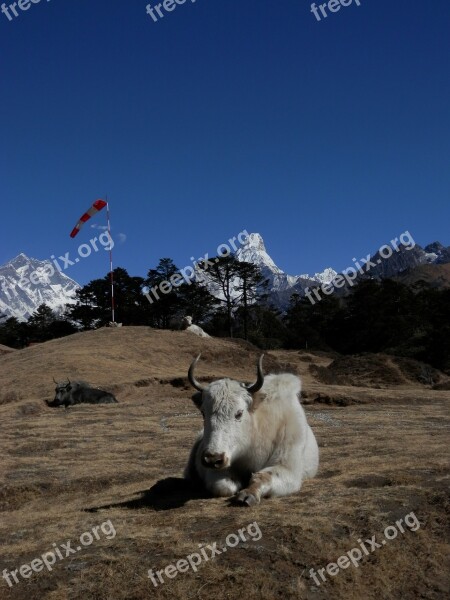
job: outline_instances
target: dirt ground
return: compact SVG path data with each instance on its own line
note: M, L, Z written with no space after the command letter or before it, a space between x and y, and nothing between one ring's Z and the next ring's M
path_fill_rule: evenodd
M190 398L192 394L185 377L192 358L202 351L197 376L203 382L226 375L244 381L254 380L258 349L242 341L198 338L187 332L166 332L140 326L83 333L0 356L0 433L2 460L0 464L0 574L13 572L49 551L60 552L51 570L17 572L18 583L0 578L0 600L51 600L246 599L439 599L449 597L449 392L410 382L381 389L351 385L328 385L316 379L310 366L328 367L334 358L323 353L276 351L265 354L265 372L291 371L303 379L305 411L319 442L321 459L318 478L306 482L295 496L264 500L255 508L237 507L225 499L213 499L187 486L181 478L188 454L202 421ZM53 397L53 379L83 379L115 393L119 404L52 409L43 402ZM214 543L225 552L171 578L164 573L156 588L147 571L158 572ZM311 575L374 537L379 548L367 543L358 563L322 571L324 578ZM262 535L228 547L228 537L255 523ZM68 540L73 551L66 555Z

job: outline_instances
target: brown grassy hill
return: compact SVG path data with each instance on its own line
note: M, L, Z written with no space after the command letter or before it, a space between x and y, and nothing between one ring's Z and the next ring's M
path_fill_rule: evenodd
M13 399L44 398L50 397L54 389L53 376L56 380L77 379L86 380L92 384L115 391L128 384L159 382L187 376L187 370L193 358L202 352L202 358L198 366L198 376L211 379L226 376L248 381L256 376L255 365L261 352L252 345L241 340L230 341L211 338L200 338L188 332L161 331L147 327L126 327L122 328L104 328L94 331L83 332L30 347L2 358L0 365L0 403L7 402L11 394ZM267 371L279 369L277 360L267 355L264 364Z
M2 355L11 353L15 351L15 349L9 347L4 345L0 344L0 356Z
M427 385L432 386L447 381L448 377L438 370L424 363L417 360L380 354L365 353L360 355L348 356L339 356L326 366L312 364L310 368L311 373L320 381L327 384L345 385L365 387L379 387L388 388L394 386L410 386Z
M255 508L235 507L224 499L209 498L185 485L180 477L202 420L191 401L191 391L186 385L186 370L193 356L202 351L205 359L198 365L199 380L227 375L246 380L252 379L258 350L242 341L197 338L187 332L156 331L145 327L102 330L74 335L0 357L0 442L0 600L146 600L150 598L190 600L279 600L446 599L450 581L446 560L449 546L448 447L450 391L435 391L411 380L400 387L382 389L321 383L310 373L310 365L326 368L336 357L321 353L274 351L265 356L266 370L290 370L301 374L309 399L319 395L353 401L344 407L315 404L307 407L307 416L320 445L321 463L318 478L305 482L300 493L284 498L267 499ZM51 409L43 401L53 393L52 378L77 377L116 391L119 404ZM263 536L258 540L248 540L187 572L180 573L155 587L148 577L148 569L161 570L210 544L225 548L226 538L256 522ZM380 546L362 557L358 567L348 566L318 585L309 575L311 567L317 572L374 535ZM56 548L62 553L50 571L16 573L19 582L9 587L1 574L13 572ZM384 538L383 530L413 512L420 526L415 532L405 526L391 541ZM117 534L109 540L98 528L110 520ZM70 540L73 551L67 556L61 546ZM83 543L89 531L93 539L89 546Z

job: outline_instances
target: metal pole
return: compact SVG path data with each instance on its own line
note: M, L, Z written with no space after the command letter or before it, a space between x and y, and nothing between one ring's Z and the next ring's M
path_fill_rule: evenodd
M106 195L107 209L107 223L110 242L110 248L109 252L110 262L110 271L111 293L111 304L112 318L112 322L115 323L115 316L114 293L114 277L113 272L112 249L112 241L110 221L110 215L109 204Z

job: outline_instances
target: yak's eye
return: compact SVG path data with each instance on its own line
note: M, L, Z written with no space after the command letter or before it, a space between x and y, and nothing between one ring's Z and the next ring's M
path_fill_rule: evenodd
M236 420L240 420L241 419L243 414L243 410L239 410L241 411L238 411L235 415Z

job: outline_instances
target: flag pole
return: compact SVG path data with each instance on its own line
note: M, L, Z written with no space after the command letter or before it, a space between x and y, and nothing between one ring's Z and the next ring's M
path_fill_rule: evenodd
M115 323L115 315L114 292L114 277L113 272L112 249L112 241L110 221L110 214L109 203L106 195L107 211L107 224L110 243L109 255L110 263L110 271L111 293L111 304L112 318L112 322Z

